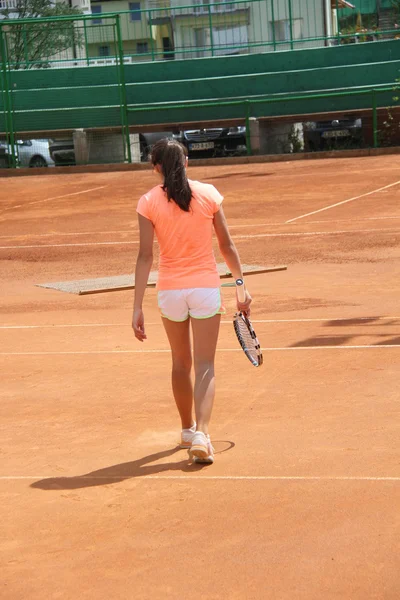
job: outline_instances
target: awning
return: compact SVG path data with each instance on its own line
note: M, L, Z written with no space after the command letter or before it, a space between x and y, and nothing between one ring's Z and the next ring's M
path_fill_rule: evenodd
M332 9L340 8L344 8L355 9L356 7L352 4L346 0L338 0L337 4L336 5L336 0L331 0L331 3Z

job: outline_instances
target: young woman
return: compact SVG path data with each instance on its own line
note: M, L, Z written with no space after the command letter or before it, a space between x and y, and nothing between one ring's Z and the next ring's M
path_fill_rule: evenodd
M141 197L137 206L140 234L140 245L135 274L135 295L132 325L136 338L142 342L146 339L142 303L153 259L153 241L155 232L158 240L160 251L158 284L158 302L172 354L172 389L182 424L181 447L189 449L194 462L212 463L214 459L208 428L214 401L215 387L214 361L221 316L225 312L221 301L220 282L212 246L212 235L215 230L221 252L235 280L243 278L239 256L229 233L221 204L223 198L213 185L188 180L186 175L187 159L187 149L176 140L162 139L154 145L151 158L154 169L163 182ZM192 357L189 327L190 323L192 327L195 380L193 389L191 377ZM237 300L238 310L249 312L252 299L246 290L246 300L243 304ZM193 400L196 420L192 420Z

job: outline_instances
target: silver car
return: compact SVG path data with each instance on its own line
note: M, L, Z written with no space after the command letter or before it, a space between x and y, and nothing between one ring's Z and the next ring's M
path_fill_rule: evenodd
M19 140L16 142L19 166L22 167L54 167L54 162L50 156L49 145L50 139L31 139L29 140Z

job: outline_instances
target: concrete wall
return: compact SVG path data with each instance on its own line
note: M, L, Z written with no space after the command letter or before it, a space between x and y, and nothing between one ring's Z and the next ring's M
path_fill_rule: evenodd
M124 146L125 141L121 133L111 133L91 131L87 131L80 129L73 132L73 139L75 155L75 160L77 165L93 164L104 163L102 164L123 163L125 159ZM140 152L139 135L135 134L130 134L130 141L132 162L141 162Z

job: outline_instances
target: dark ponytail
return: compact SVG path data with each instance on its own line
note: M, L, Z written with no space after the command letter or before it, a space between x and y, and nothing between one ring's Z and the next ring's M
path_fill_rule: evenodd
M189 212L192 195L186 173L186 165L187 151L185 146L173 139L169 139L165 138L160 140L153 146L151 158L153 166L160 166L164 181L163 188L167 195L168 201L173 200L184 212Z

